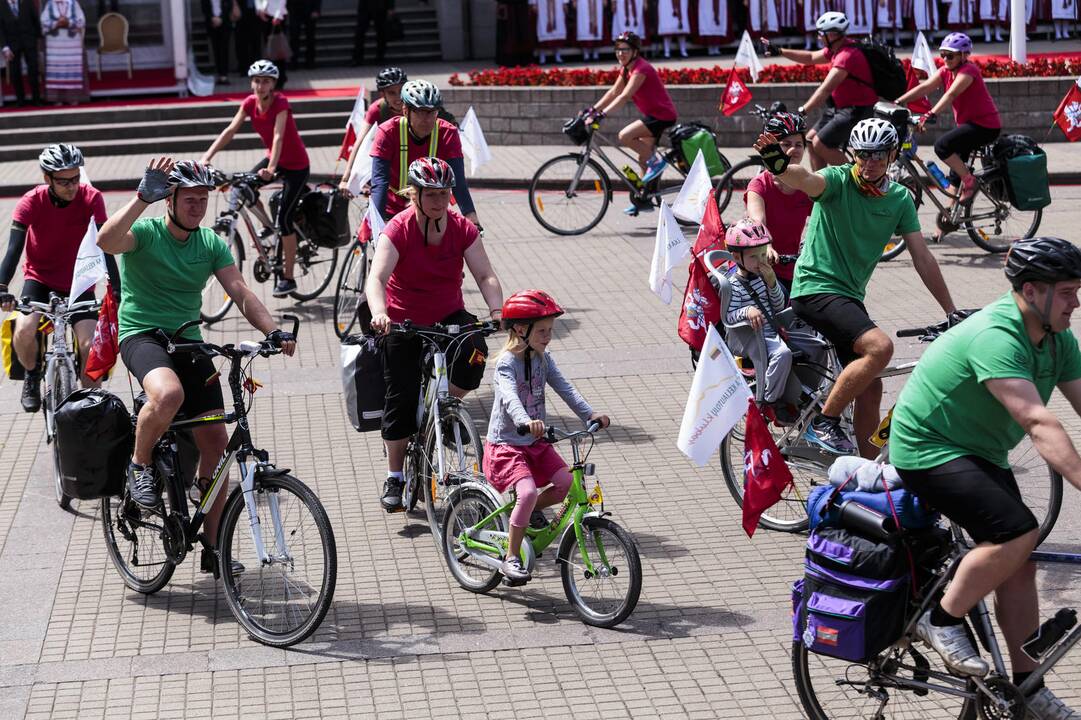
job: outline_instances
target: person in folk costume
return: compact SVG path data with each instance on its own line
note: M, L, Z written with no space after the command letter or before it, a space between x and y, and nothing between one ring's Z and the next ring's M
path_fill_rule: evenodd
M613 37L617 37L622 34L628 32L634 33L640 37L646 37L645 12L645 7L646 0L611 0L612 10L612 23L611 32Z
M730 20L727 0L697 0L697 19L695 42L708 48L708 54L712 56L720 55L720 45L730 39Z
M566 0L529 0L536 18L537 48L539 64L546 64L550 50L554 50L555 62L562 63L561 49L566 43L568 36L566 18Z
M975 26L975 6L976 0L954 0L948 6L946 21L947 28L954 30L963 30Z
M1078 19L1078 0L1051 0L1051 17L1053 21L1055 32L1055 40L1070 39L1070 34L1069 29L1072 23Z
M938 0L906 0L904 6L904 16L912 19L915 29L924 33L928 42L934 44L934 34L939 27Z
M89 85L84 44L86 20L83 10L76 0L48 0L43 3L40 23L45 39L45 101L59 104L64 103L73 105L89 100Z
M804 50L812 50L815 46L817 31L816 25L817 19L827 12L834 10L834 3L829 0L803 0L802 5L803 26L805 41Z
M904 20L902 5L902 0L877 0L875 25L880 30L879 39L884 44L889 44L887 37L887 31L892 28L893 40L891 44L895 47L900 47L900 33Z
M584 60L599 59L599 48L606 43L606 17L604 0L574 0L574 36L577 45L582 48Z
M783 32L787 34L792 31L798 31L800 27L801 12L798 0L779 0L779 24Z
M658 16L658 34L662 39L665 58L671 57L671 38L674 36L678 38L679 50L681 57L688 57L687 46L687 36L691 31L691 16L689 6L689 0L658 0L657 4Z
M978 12L983 28L985 42L992 42L991 32L994 28L994 42L1004 42L1003 27L1008 27L1009 21L1011 0L980 0ZM1033 18L1033 0L1026 0L1026 23L1031 25Z
M777 0L743 0L744 4L748 9L748 29L753 37L779 33L779 16Z
M532 61L534 40L533 24L528 0L496 0L496 64L503 66L520 66L527 65Z
M850 21L848 33L852 36L870 36L873 32L876 7L876 0L846 0L843 11Z

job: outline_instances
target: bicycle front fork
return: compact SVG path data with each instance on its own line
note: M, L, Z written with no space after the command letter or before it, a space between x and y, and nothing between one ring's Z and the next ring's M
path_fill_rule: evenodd
M273 557L269 554L265 545L255 495L255 480L257 473L257 464L251 461L239 462L240 484L249 518L249 522L253 545L257 556L265 566L276 562L288 564L292 562L286 540L280 512L279 498L277 493L266 493L268 509L274 532L275 544L275 553Z

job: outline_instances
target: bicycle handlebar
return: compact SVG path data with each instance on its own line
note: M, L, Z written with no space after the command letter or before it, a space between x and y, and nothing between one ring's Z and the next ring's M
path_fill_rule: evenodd
M972 314L976 310L970 309L957 311L959 316L955 323L952 318L950 318L928 326L922 327L902 329L896 332L897 338L917 337L924 342L928 342L932 341L954 325L958 324Z
M600 421L591 421L584 430L571 433L556 427L549 425L545 427L545 432L542 437L550 443L554 443L562 440L574 438L583 435L591 435L601 428ZM518 435L524 435L529 434L529 426L524 424L520 424L516 426L516 431Z
M53 293L49 304L36 301L30 301L26 295L15 306L16 310L27 315L37 312L52 317L70 316L82 312L100 309L101 303L96 299L77 302L69 306L64 299Z
M794 254L779 254L777 260L777 264L784 265L790 264L794 264L797 260L798 256Z
M202 320L195 320L183 324L171 337L159 328L156 332L158 338L165 340L167 353L184 352L203 355L207 357L223 356L235 361L245 357L253 357L257 356L268 357L282 352L281 345L269 340L253 341L243 341L238 345L230 344L218 345L204 341L196 341L178 342L177 340L186 329L200 324ZM296 339L300 322L298 316L286 314L282 318L293 323L291 334Z
M462 324L450 324L436 323L432 325L419 325L407 320L401 323L391 323L387 334L402 334L410 336L419 334L424 335L433 335L453 338L463 335L479 332L487 336L496 333L500 328L500 321L491 320ZM372 333L367 335L352 335L345 339L355 343L366 337L373 337Z

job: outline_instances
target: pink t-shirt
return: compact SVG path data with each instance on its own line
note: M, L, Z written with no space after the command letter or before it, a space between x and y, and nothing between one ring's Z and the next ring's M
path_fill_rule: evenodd
M370 104L365 113L364 120L369 126L380 124L382 115L382 108L387 102L381 98ZM391 108L387 119L400 116L402 112L396 111Z
M257 99L254 94L247 97L242 104L242 108L250 120L253 128L262 140L269 158L273 142L275 121L279 113L286 112L287 118L282 141L282 148L277 167L289 170L301 170L309 167L310 163L306 149L300 137L287 99L280 93L274 93L270 105L265 113L260 113Z
M387 315L396 323L408 319L419 324L429 325L440 321L449 315L464 308L462 281L465 251L478 239L478 232L474 224L455 212L447 213L447 226L440 245L427 245L415 216L415 206L411 204L409 208L394 216L382 230L399 254L399 259L386 284Z
M766 226L772 238L772 246L778 254L798 254L804 227L812 210L813 202L809 196L798 190L788 195L779 188L773 175L769 171L764 171L751 180L747 188L747 192L753 192L763 198L766 210ZM790 283L793 278L794 264L779 264L774 268L778 277ZM743 198L746 204L746 193Z
M849 75L832 91L831 96L836 107L841 108L856 106L870 106L877 102L878 96L873 87L871 69L862 51L857 47L855 42L849 39L834 52L827 49L826 54L831 66L845 70Z
M55 206L48 196L48 186L42 185L27 192L19 201L11 218L27 227L23 272L24 278L37 281L56 291L65 293L70 289L78 249L87 230L91 217L99 227L107 218L103 196L99 191L82 183L73 200L63 208Z
M966 62L958 68L957 76L964 74L972 77L972 83L953 101L953 108L956 125L971 123L984 128L1001 128L1002 124L997 108L987 89L978 66L971 62ZM940 72L944 89L948 89L952 84L956 75L943 67Z
M640 112L655 119L665 121L674 121L678 118L675 106L655 68L643 58L639 57L630 65L630 75L641 74L646 79L633 96L632 100Z
M400 156L401 123L406 122L402 116L392 118L378 126L370 155L384 159L389 163L390 175L390 191L388 192L385 216L395 215L405 209L408 204L408 200L394 191L398 188L401 167ZM452 124L442 119L437 119L438 136L434 155L444 160L449 160L464 157L458 129ZM406 169L414 160L430 155L432 139L431 135L419 142L407 133L407 154Z

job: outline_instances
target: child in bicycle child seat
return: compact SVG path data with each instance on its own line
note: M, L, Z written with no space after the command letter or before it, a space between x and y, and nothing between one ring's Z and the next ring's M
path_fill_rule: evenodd
M795 420L795 410L784 398L791 374L793 359L792 351L784 341L776 324L775 316L785 308L786 301L785 294L767 257L772 242L770 234L763 224L745 217L726 231L725 243L735 258L737 267L731 278L731 294L724 323L730 325L746 321L753 332L728 332L726 341L733 352L750 358L757 370L757 377L765 382L765 402L771 406L779 422L791 422ZM760 333L764 339L768 357L761 357L761 347L757 338Z
M567 496L573 478L565 462L550 444L541 440L545 427L545 384L550 385L582 421L598 421L603 428L609 425L608 417L594 412L591 407L562 374L546 349L551 340L554 320L565 312L548 293L538 290L526 290L510 296L502 306L502 321L509 334L504 350L495 365L493 406L484 451L483 470L488 481L499 493L514 488L518 497L510 518L509 549L500 571L511 582L525 582L532 578L520 560L521 543L534 510L560 503ZM528 433L520 436L517 431L518 426L528 426Z

